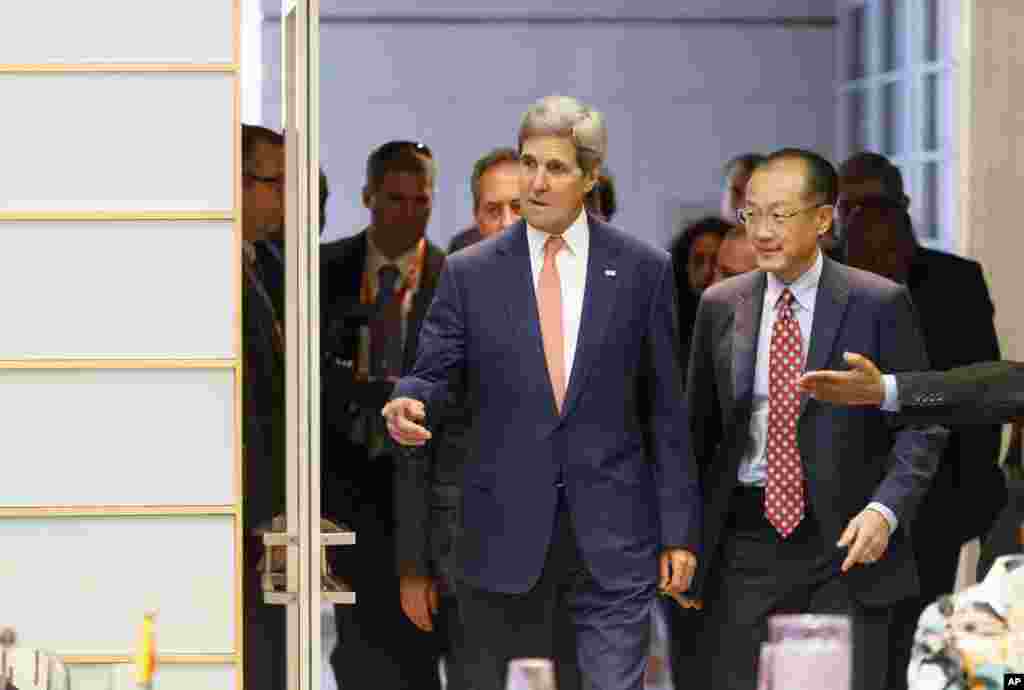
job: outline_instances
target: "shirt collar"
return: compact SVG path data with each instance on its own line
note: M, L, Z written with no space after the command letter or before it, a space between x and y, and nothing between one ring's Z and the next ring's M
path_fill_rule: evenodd
M375 279L380 268L386 265L396 266L403 278L407 277L417 257L420 246L419 242L415 244L408 250L395 259L388 258L378 249L373 240L373 232L367 232L367 267L370 274ZM421 242L426 241L421 238Z
M793 295L796 302L801 308L808 309L813 305L823 268L823 252L819 249L815 263L798 278L790 284L785 283L772 273L767 273L767 282L765 296L767 303L773 310L784 290L788 288Z
M572 225L561 235L570 254L579 256L588 244L589 240L589 225L585 210L583 207ZM531 255L538 254L543 256L544 246L551 234L532 227L527 222L527 234Z

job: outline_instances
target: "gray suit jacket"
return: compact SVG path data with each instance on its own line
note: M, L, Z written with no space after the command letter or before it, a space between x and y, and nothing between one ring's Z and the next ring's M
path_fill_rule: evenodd
M963 424L1002 424L1024 415L1024 363L1001 361L981 363L940 372L924 371L896 374L901 409L899 419L920 423Z
M916 593L918 585L913 553L906 528L935 470L948 433L942 428L894 428L889 417L876 408L836 407L804 397L801 401L797 436L811 508L821 527L826 544L834 544L850 519L874 500L892 509L900 523L884 557L870 567L853 568L846 576L855 596L868 605L886 605ZM740 461L748 444L759 330L766 282L765 273L758 271L725 281L704 292L697 314L688 378L688 403L695 457L700 468L705 503L704 542L708 558L701 564L696 584L697 593L716 568L714 555L723 533ZM839 368L843 351L867 352L888 371L916 370L928 359L907 289L876 275L847 267L826 258L819 284L806 367L808 371Z

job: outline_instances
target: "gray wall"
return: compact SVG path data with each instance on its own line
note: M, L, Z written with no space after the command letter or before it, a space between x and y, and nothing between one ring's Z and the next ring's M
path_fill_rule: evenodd
M441 244L472 221L468 175L474 160L491 146L512 144L519 116L529 103L551 92L575 95L606 113L610 131L609 166L616 178L621 210L615 223L656 244L665 245L681 217L716 207L720 165L734 153L796 145L832 154L835 137L833 18L807 20L813 0L732 3L732 12L709 1L690 0L688 13L664 14L665 3L603 0L599 4L565 0L555 6L536 0L512 9L473 10L468 2L436 2L428 9L409 0L390 0L371 8L323 2L321 33L321 157L332 187L325 238L350 235L369 221L359 199L365 159L370 149L388 139L407 138L425 141L433 150L440 166L434 213L428 234ZM276 64L265 70L263 119L271 126L280 127L280 86ZM263 39L264 63L276 63L280 53L278 21L268 10ZM752 18L749 4L760 5Z

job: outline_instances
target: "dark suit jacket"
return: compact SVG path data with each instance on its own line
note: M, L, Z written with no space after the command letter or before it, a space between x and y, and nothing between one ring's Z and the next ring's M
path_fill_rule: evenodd
M934 472L947 435L944 429L890 428L887 417L876 408L836 407L803 397L796 433L811 507L821 527L826 544L835 544L849 520L874 500L892 509L900 523L883 558L871 566L852 569L846 576L854 594L866 604L885 605L914 594L918 586L915 563L906 528ZM705 558L698 572L697 592L715 571L714 554L722 535L741 458L748 445L758 339L767 274L758 271L724 281L704 292L698 311L689 370L688 399L695 456L700 468L705 501ZM806 370L838 369L843 351L868 352L889 371L916 370L927 359L914 310L906 289L871 273L850 268L825 258L817 295Z
M354 386L353 366L357 359L359 339L358 329L344 318L360 307L360 290L367 257L367 236L364 232L321 247L321 347L324 353L322 365L322 445L324 452L322 463L324 513L345 521L349 519L353 497L363 496L357 500L383 505L391 503L391 484L377 487L376 494L387 491L389 495L366 494L362 463L367 450L349 441L351 426L359 414L360 406L381 407L390 393L388 386L379 391ZM403 361L403 371L411 367L418 345L420 327L433 296L444 260L444 253L428 241L424 268L409 316Z
M438 576L450 589L455 575L455 545L459 530L458 512L461 501L460 478L468 456L473 410L461 384L455 383L445 404L434 406L427 423L434 437L423 447L401 449L395 475L396 535L397 566L399 575Z
M478 227L474 225L459 232L452 239L448 247L448 253L450 254L474 244L483 238Z
M982 363L941 372L925 371L896 374L901 410L899 419L906 422L948 424L1004 424L1024 415L1024 363L1001 361Z
M979 362L998 360L1000 356L993 320L994 310L979 263L930 249L919 248L913 258L907 280L907 286L919 315L931 368L940 371ZM918 525L929 525L929 529L917 537L918 552L932 540L948 539L960 543L986 533L1007 500L1005 480L997 465L1001 441L999 425L953 427L936 475L918 516ZM950 511L954 506L958 506L954 516Z
M285 498L285 390L284 354L274 341L273 278L257 268L258 274L243 273L243 381L244 481L244 501L246 529L255 527L284 510Z
M526 592L539 578L551 538L558 498L557 481L563 476L578 545L590 573L607 588L653 586L657 579L657 556L662 546L698 547L700 528L700 501L686 425L677 354L673 276L668 255L590 217L590 249L579 339L562 414L557 413L543 352L525 222L520 222L491 239L449 256L433 303L421 333L421 349L412 373L399 382L394 395L422 400L431 406L446 393L448 382L461 373L474 401L469 458L463 470L462 531L457 547L458 576L475 587L506 593ZM644 453L644 428L652 428L653 454ZM648 391L639 386L644 371L657 372ZM641 399L650 401L648 419L643 419Z

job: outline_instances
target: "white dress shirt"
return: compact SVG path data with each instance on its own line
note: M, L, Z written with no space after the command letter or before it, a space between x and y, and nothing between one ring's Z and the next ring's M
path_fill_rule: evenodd
M882 379L884 390L884 398L880 407L882 410L890 412L898 412L902 409L899 399L898 385L895 376L891 374L883 374Z
M820 251L811 268L793 282L787 285L772 273L768 273L757 345L751 419L747 448L741 460L738 472L738 481L743 485L763 487L767 481L767 441L769 410L769 361L772 332L777 315L776 306L784 290L788 288L795 298L791 308L799 324L802 344L803 368L805 368L809 351L816 298L824 261ZM888 507L873 501L869 506L882 514L889 524L891 533L898 524L895 515Z
M561 286L566 386L568 387L577 346L587 275L587 267L589 252L589 228L585 211L581 210L580 214L570 227L562 234L565 244L555 258ZM534 288L536 293L544 260L544 246L550 234L536 229L527 225L527 235Z

